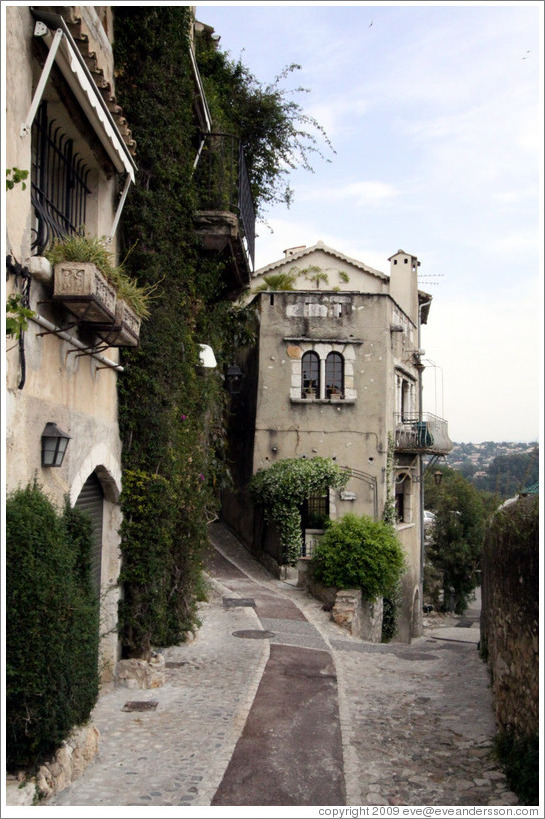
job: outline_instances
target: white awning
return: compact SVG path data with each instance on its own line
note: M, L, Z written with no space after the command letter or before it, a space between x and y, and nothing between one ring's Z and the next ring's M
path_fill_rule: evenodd
M117 171L128 175L134 183L136 166L111 114L96 85L93 78L82 57L64 20L60 15L49 13L33 8L32 13L38 22L34 33L42 37L50 49L50 58L46 62L26 121L22 127L22 135L29 133L51 68L51 63L55 61ZM50 31L55 31L55 37Z

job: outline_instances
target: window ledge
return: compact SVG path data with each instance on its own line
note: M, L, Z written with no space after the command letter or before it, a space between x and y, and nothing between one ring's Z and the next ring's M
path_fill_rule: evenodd
M302 404L318 404L327 405L331 404L339 406L340 405L352 405L356 403L356 399L351 398L337 399L333 400L329 399L305 398L297 398L291 397L291 403Z
M415 527L417 523L411 522L413 523L397 523L396 522L395 527L397 530L401 530Z

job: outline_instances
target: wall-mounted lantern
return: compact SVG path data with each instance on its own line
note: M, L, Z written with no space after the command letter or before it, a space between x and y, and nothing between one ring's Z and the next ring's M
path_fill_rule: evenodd
M63 432L54 422L47 422L43 431L41 439L42 447L42 467L61 467L70 437L67 433Z
M230 365L227 369L225 379L228 392L232 395L239 394L241 390L244 375L241 369L238 365Z
M437 486L441 484L443 476L442 472L438 470L434 472L434 481Z
M200 366L207 368L215 368L217 365L217 363L213 349L209 345L203 344L199 344L199 356Z

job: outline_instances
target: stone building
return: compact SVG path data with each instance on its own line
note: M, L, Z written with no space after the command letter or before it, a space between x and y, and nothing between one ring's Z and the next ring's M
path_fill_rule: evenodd
M26 331L6 344L6 488L8 493L35 480L59 508L67 499L90 514L93 524L93 570L95 586L100 598L100 674L103 687L113 681L120 653L117 625L118 602L122 592L118 584L121 563L119 530L122 518L119 502L122 485L121 446L118 424L118 379L124 377L118 349L139 345L139 321L92 264L51 265L45 257L53 241L80 234L104 240L114 262L119 257L117 233L128 191L136 179L136 144L116 95L113 47L115 6L78 6L8 6L5 11L6 84L5 163L14 184L7 194L5 232L6 296L15 296L33 313ZM222 261L226 294L234 298L248 285L253 264L255 219L242 146L235 136L215 133L194 53L194 36L209 36L214 30L195 21L195 8L190 6L190 66L194 95L179 103L190 108L200 143L195 145L195 173L199 178L201 197L192 218L201 253ZM65 456L52 465L42 451L59 444ZM216 362L211 350L202 345L202 366ZM28 171L27 180L15 181L18 171Z
M111 7L65 6L60 16L50 7L9 6L6 10L6 167L29 171L24 190L20 182L7 192L5 247L8 295L17 293L34 314L19 343L8 339L6 387L6 487L9 492L35 479L59 507L67 496L72 504L86 509L93 519L93 572L101 603L100 671L103 684L112 680L118 653L116 628L118 595L121 468L121 447L117 419L117 378L121 370L118 346L138 341L131 337L128 342L117 336L116 295L84 264L57 274L43 255L54 238L72 235L83 228L89 236L106 237L114 258L116 253L116 231L126 192L135 179L134 142L115 98L114 68L111 42L113 25ZM66 433L68 440L62 465L49 465L41 450L48 433Z
M239 456L236 478L240 492L225 495L224 516L248 543L260 543L265 554L280 559L266 532L262 535L244 490L250 475L282 458L319 456L333 459L352 474L346 489L322 498L309 498L302 512L305 554L309 557L324 514L336 519L348 513L381 518L388 503L395 508L396 530L407 558L398 638L405 641L421 633L423 512L421 487L424 468L451 449L446 422L422 410L422 355L419 328L427 322L432 297L418 289L418 259L400 249L390 259L389 276L318 242L315 246L287 249L283 258L258 270L252 282L252 300L256 309L258 343L237 362L244 377L242 390L234 399L233 434ZM274 289L280 273L291 277L293 290ZM267 289L257 293L263 283Z

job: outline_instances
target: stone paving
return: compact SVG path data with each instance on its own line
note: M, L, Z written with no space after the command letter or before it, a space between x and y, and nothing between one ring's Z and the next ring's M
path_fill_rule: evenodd
M248 577L237 594L235 581L226 586L211 577L209 600L199 608L202 625L193 641L164 651L167 662L167 682L162 688L144 691L120 689L102 695L91 718L101 734L99 757L78 780L47 803L51 806L210 806L238 742L270 654L270 644L305 645L330 652L337 678L347 805L463 806L518 805L517 797L508 790L503 774L492 758L491 747L495 731L487 669L478 656L474 629L456 627L456 621L445 621L442 627L428 628L424 636L410 643L372 644L355 639L332 621L319 602L296 586L294 576L273 579L220 523L210 527L211 543ZM304 616L300 619L273 617L260 619L253 605L229 605L229 601L250 599L248 580L255 584L255 591L291 601ZM145 712L123 712L125 702L135 700L157 700L157 709ZM234 633L268 630L275 635L269 639L240 639Z

